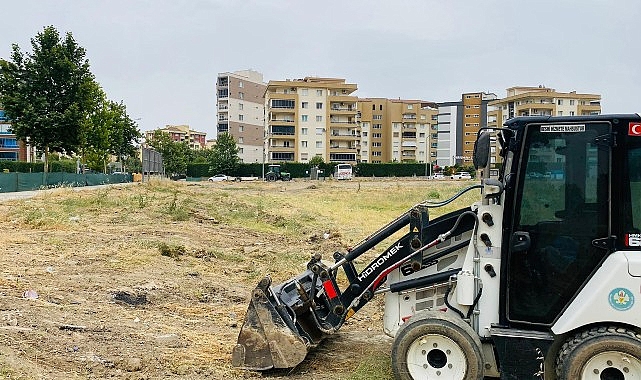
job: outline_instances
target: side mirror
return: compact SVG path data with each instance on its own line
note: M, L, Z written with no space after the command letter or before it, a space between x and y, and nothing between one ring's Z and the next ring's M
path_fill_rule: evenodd
M485 168L487 164L489 159L490 143L490 137L491 137L489 132L481 132L478 137L475 143L473 157L473 163L476 169Z

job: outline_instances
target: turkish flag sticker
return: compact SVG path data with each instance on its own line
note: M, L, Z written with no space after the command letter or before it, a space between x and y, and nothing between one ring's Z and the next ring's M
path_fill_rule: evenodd
M627 133L631 136L641 136L641 122L630 122L629 125L629 133Z

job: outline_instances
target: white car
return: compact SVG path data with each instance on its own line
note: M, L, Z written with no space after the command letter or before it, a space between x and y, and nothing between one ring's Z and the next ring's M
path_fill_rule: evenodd
M443 174L441 173L437 173L432 176L432 179L439 180L440 180L445 178Z
M222 174L218 174L216 175L208 178L209 183L210 182L227 181L229 180L229 177L226 175Z
M451 179L457 179L468 180L472 179L471 174L468 172L458 172L460 173L455 173L451 175Z

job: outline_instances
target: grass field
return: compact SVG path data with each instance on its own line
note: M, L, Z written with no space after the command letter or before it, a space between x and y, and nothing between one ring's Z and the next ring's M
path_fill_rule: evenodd
M9 379L74 379L111 377L129 379L183 378L302 378L389 379L389 339L382 335L382 300L375 299L341 330L338 336L309 354L308 360L293 370L254 375L230 367L230 357L247 305L249 294L260 278L269 273L277 284L301 272L312 253L322 253L327 260L335 250L344 251L420 201L446 199L473 182L406 180L402 179L339 181L297 181L278 183L193 183L161 181L84 191L57 189L30 199L0 202L2 226L0 256L0 341L0 376ZM478 197L478 191L472 191L431 217L472 204ZM369 252L356 262L363 267L377 252ZM29 289L38 295L37 300L23 297Z

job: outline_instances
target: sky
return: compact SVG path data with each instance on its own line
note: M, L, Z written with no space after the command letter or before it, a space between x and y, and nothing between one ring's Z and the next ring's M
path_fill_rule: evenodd
M30 40L46 26L52 25L62 34L71 32L79 45L85 48L92 72L111 100L124 102L131 118L137 121L141 131L152 130L170 124L188 124L192 130L207 132L207 138L214 138L216 129L216 80L218 73L252 69L262 73L265 81L303 78L307 76L338 77L358 85L356 96L411 99L439 102L459 101L462 93L485 91L504 98L508 87L542 85L564 92L601 94L603 113L641 113L641 1L635 0L453 0L449 1L417 0L114 0L97 1L76 0L4 0L0 5L0 58L9 59L12 44L18 44L23 51L31 51Z

